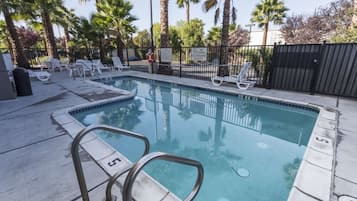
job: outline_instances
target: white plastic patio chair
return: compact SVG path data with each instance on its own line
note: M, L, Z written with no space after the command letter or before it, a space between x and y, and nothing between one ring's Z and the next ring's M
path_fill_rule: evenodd
M77 62L73 65L77 68L79 68L84 79L86 78L86 73L89 72L92 77L94 76L93 65L94 64L90 61L88 60L84 60L80 59L75 61Z
M49 71L55 72L56 68L59 69L60 72L62 70L62 66L60 62L61 61L55 58L51 58L46 61L45 62L46 66L48 67Z
M61 67L65 70L68 70L70 66L69 58L65 58L61 60L60 59L60 63Z
M119 57L112 57L113 64L113 68L115 69L119 69L117 70L120 71L127 69L130 69L130 67L126 65L123 65Z
M221 86L223 83L224 82L236 83L237 87L240 89L246 90L247 89L250 87L254 87L256 81L248 80L247 78L247 74L252 64L252 62L245 62L241 70L238 75L223 76L216 76L211 78L212 84L215 86Z

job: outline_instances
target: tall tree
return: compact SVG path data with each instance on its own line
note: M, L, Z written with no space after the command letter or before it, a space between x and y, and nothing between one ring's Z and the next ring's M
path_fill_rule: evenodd
M54 11L51 16L53 23L57 24L63 27L64 33L64 44L67 55L67 57L71 57L70 50L70 46L69 44L71 39L70 36L70 32L75 29L79 22L79 16L78 18L75 14L74 8L69 10L65 7L66 6L60 5ZM72 58L69 59L72 60Z
M37 44L37 43L40 39L40 35L36 32L34 31L30 28L26 28L22 26L22 27L17 28L17 31L24 48L28 49L32 47Z
M28 12L29 15L37 18L38 17L40 18L44 28L45 38L46 43L47 47L48 56L51 57L55 58L59 58L53 28L52 20L50 16L59 6L63 5L63 4L62 0L33 0L33 3L29 3Z
M330 24L327 24L323 17L317 14L312 15L314 16L305 17L301 15L287 17L286 22L282 25L280 30L285 41L290 44L318 43L323 42L321 41L327 40L327 36L332 30L330 28Z
M8 33L9 33L11 46L13 48L12 53L13 51L13 56L15 59L17 63L17 65L22 67L29 68L30 66L26 57L24 53L23 46L21 42L15 27L12 16L13 14L14 8L20 5L21 5L21 1L11 0L13 1L5 0L0 0L0 10L4 17Z
M56 42L54 33L53 28L52 17L53 19L54 12L56 12L59 7L63 5L63 0L27 0L23 2L23 8L21 11L21 18L32 23L37 23L40 21L43 28L44 35L47 52L49 57L59 58L57 50Z
M286 12L289 9L285 7L283 1L275 0L262 0L262 2L256 6L255 10L253 11L251 21L254 22L258 23L258 27L263 27L264 30L263 39L262 45L266 45L267 41L267 36L269 28L269 23L272 22L275 24L282 24L283 20L286 16Z
M178 30L180 35L179 35L182 40L184 46L186 47L197 46L195 47L205 45L203 44L204 34L204 25L203 21L197 18L196 18L194 19L193 19L189 22L179 21L176 26Z
M96 4L98 13L96 14L97 18L97 22L103 26L108 27L109 31L115 34L116 39L117 53L121 60L123 60L123 48L125 47L124 40L125 38L129 37L130 34L135 32L136 28L132 23L134 21L138 19L130 13L133 7L130 1L122 0L101 0Z
M351 22L352 28L357 28L357 0L353 0L353 11L352 24Z
M237 10L236 9L233 5L231 6L231 2L233 4L233 1L228 0L224 0L223 17L222 21L221 40L221 45L223 46L227 46L228 44L229 33L230 17L232 18L232 23L235 24L236 18L236 14ZM204 11L207 12L212 9L216 7L214 19L214 24L216 25L219 19L220 13L220 8L219 1L215 0L205 0L203 7Z
M327 6L318 8L313 15L309 16L304 16L300 15L296 16L289 16L281 27L282 35L287 43L319 43L323 41L342 42L355 42L357 37L357 28L354 28L352 24L353 12L353 6L351 0L337 0L328 4Z
M239 26L238 26L232 31L230 31L229 36L229 46L241 46L245 44L249 43L249 32L247 30L243 29Z
M200 0L177 0L177 4L179 8L181 8L185 7L186 11L186 22L188 23L190 20L190 4L193 3L195 4L200 2Z
M105 30L107 30L106 24L104 24L102 23L100 17L99 19L96 15L92 15L90 20L91 20L92 27L93 29L92 31L95 37L94 42L95 42L97 47L99 47L99 59L103 61L105 56L104 49L104 42Z
M160 0L160 8L161 6L160 15L160 47L165 48L169 46L169 33L168 16L168 0Z
M87 18L81 17L79 20L78 24L76 25L75 32L73 32L74 36L75 36L73 40L75 42L76 46L77 47L86 49L86 54L88 58L91 58L92 56L90 52L91 44L92 41L95 40L95 35L93 32L93 27L89 20Z
M11 50L11 44L7 29L7 27L5 21L1 20L0 21L0 48L8 49Z
M227 53L227 49L228 43L229 35L230 15L234 24L236 20L236 8L232 5L231 7L231 2L233 5L233 1L229 0L224 0L223 15L222 23L221 38L221 44L222 48L221 49L220 64L226 64L228 61ZM215 12L214 23L216 25L218 21L220 13L220 8L219 1L215 0L205 0L203 6L204 11L207 12L212 9L216 8ZM228 67L224 66L220 66L218 71L218 75L223 76L229 75L229 71Z
M137 32L137 34L134 38L134 44L139 47L150 47L151 43L151 37L149 32L147 31L149 30L144 29L144 30Z

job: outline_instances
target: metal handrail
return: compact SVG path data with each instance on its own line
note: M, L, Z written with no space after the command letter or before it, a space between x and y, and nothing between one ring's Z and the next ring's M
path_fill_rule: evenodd
M130 165L123 170L124 171L118 172L109 179L106 189L106 197L105 201L114 201L117 199L113 199L112 193L110 192L112 192L112 188L117 179L132 168L133 167L133 163L132 165Z
M123 201L132 201L132 188L135 180L139 173L144 167L146 165L150 162L154 160L159 159L187 165L191 166L195 166L197 168L198 174L197 179L193 188L191 192L184 200L185 201L190 201L194 199L198 192L202 184L203 180L203 176L204 172L203 167L200 162L194 160L173 155L161 152L154 152L144 156L136 163L134 165L130 170L126 178L124 183L122 195L123 197Z
M145 148L144 152L142 156L145 156L149 151L150 146L149 141L144 135L139 134L129 131L109 126L105 125L92 125L85 128L77 134L72 143L71 150L72 158L74 165L82 197L82 201L89 201L89 199L87 187L85 179L83 172L83 170L78 151L79 149L80 142L83 138L86 135L90 132L94 130L103 130L107 131L112 132L115 134L123 135L135 138L142 140L145 144Z

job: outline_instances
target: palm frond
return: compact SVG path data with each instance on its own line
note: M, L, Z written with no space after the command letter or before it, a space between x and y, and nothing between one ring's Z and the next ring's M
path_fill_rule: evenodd
M236 24L237 16L237 10L233 5L232 10L232 15L231 13L232 23L235 24Z
M216 25L218 23L220 11L220 8L218 7L215 12L214 19L214 24Z
M218 2L217 0L208 0L204 1L204 2L202 7L205 13L206 12L207 12L213 8L217 6Z
M185 5L185 0L177 0L176 3L177 4L179 8L183 8Z

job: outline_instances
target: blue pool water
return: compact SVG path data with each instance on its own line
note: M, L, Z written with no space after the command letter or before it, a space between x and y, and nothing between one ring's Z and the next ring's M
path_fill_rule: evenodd
M198 160L203 164L205 173L204 182L196 200L203 201L281 201L286 200L293 183L316 119L318 113L311 110L249 98L215 92L150 80L129 77L125 77L103 82L110 85L136 93L136 98L121 102L113 103L71 114L86 126L95 123L105 124L122 128L146 135L150 141L152 151L162 151ZM197 175L195 169L181 165L157 161L146 167L145 171L182 199L189 193ZM98 134L107 142L133 161L137 160L143 149L143 144L135 140L103 132Z

